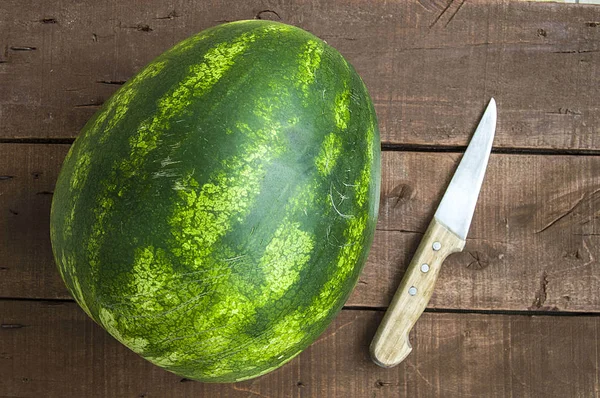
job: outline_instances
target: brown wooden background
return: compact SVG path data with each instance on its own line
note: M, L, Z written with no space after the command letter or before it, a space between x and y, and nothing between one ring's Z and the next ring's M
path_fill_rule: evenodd
M600 6L477 0L268 0L234 1L150 0L146 1L4 0L0 1L0 397L162 397L185 396L232 397L600 397L600 244ZM120 85L153 58L190 34L225 21L252 18L276 19L305 28L340 50L362 75L374 99L382 133L383 173L380 218L374 247L357 289L338 318L321 338L291 363L261 378L231 385L209 385L185 380L151 365L126 349L85 316L68 295L54 266L48 236L49 207L55 180L65 154L82 125ZM465 251L447 259L429 308L410 335L415 349L404 364L386 371L369 362L368 344L490 95L496 98L499 108L497 135L488 171Z

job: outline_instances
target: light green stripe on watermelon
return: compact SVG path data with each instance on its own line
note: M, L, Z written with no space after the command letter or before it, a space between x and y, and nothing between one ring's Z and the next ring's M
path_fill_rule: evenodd
M261 295L253 300L259 306L272 304L282 297L298 279L299 272L309 259L316 239L308 233L301 230L298 223L292 223L288 220L308 208L314 208L316 198L314 192L318 191L319 181L313 181L299 187L288 201L285 212L288 216L284 219L274 235L274 239L268 245L259 264L265 276L265 284ZM231 353L224 355L219 362L211 364L207 369L213 378L229 373L235 364L248 364L246 370L252 370L256 365L252 359L259 357L268 362L276 362L282 359L281 353L305 340L304 321L318 308L322 308L318 320L329 314L328 300L334 301L337 297L323 297L327 300L318 301L308 307L285 316L264 331L261 337ZM357 250L351 251L344 247L341 255L351 256L338 265L335 281L344 280L346 273L352 271L356 257L355 253L361 254L362 246L356 245ZM331 134L326 137L321 147L328 147L327 141L335 141L337 136ZM362 231L352 230L354 239L358 240L362 238ZM352 223L366 226L367 216ZM265 268L264 264L273 264L272 269ZM223 344L228 343L227 339L223 338ZM261 374L268 372L271 369L265 369ZM288 358L293 358L300 350Z
M242 156L224 161L221 170L199 189L199 183L189 174L175 183L174 188L180 200L176 205L170 223L173 228L174 248L173 253L192 269L215 265L202 263L212 254L213 245L231 228L231 223L242 219L258 193L260 183L265 173L262 165L283 150L282 142L276 135L281 129L280 123L271 121L279 103L272 100L265 100L255 105L255 114L261 118L267 127L254 131L244 124L236 125L239 131L249 136L251 145L242 150ZM251 302L238 292L229 290L220 292L220 300L211 309L211 316L201 317L195 321L202 328L203 340L212 343L203 347L203 352L210 353L211 347L216 355L230 339L230 335L223 335L216 324L220 314L232 324L236 320L243 325L243 318L251 318L257 303ZM172 352L166 357L155 356L148 359L162 366L168 366L186 359L189 353ZM220 270L221 277L226 278L230 272L227 268L216 264L215 268ZM208 91L211 80L207 78L199 87ZM184 304L172 307L176 311L188 309ZM185 104L186 99L176 94L178 104ZM150 295L141 294L149 303L154 301ZM176 316L174 311L166 314L158 312L162 316ZM223 60L217 52L212 60ZM152 304L145 304L148 309L157 308ZM200 73L205 70L202 66L195 70ZM213 74L215 83L220 76ZM159 279L163 284L163 288L171 288ZM190 299L182 298L185 304ZM156 311L150 309L149 316ZM289 121L298 122L297 118ZM180 89L177 94L185 92ZM147 143L148 139L140 140ZM212 328L215 332L209 333Z
M131 101L136 97L139 91L140 83L145 82L150 78L158 75L164 68L167 63L166 61L155 61L149 65L137 75L111 98L107 108L98 118L96 122L97 126L101 126L109 115L111 116L106 127L102 129L102 133L99 140L103 144L109 136L114 131L114 127L119 124L129 109ZM97 132L99 129L95 129Z
M343 241L355 242L355 244L342 245L339 253L334 276L325 283L319 296L307 307L301 308L283 317L266 331L261 339L250 346L244 348L244 352L239 354L235 360L244 363L252 363L252 358L260 357L268 361L277 361L279 354L289 348L301 343L306 336L304 329L306 319L313 319L317 322L331 314L331 304L340 298L330 292L337 292L336 285L345 279L355 268L356 261L363 248L361 242L369 218L365 215L359 218L353 218L348 222ZM313 208L317 199L314 194L318 185L317 180L303 186L299 195L293 195L288 207L286 207L286 214L292 215L301 208ZM217 366L227 368L228 359L224 359ZM287 358L290 360L301 351ZM217 369L213 369L217 377L219 373ZM266 369L261 374L270 371ZM356 181L357 185L363 181Z
M214 34L218 32L218 27L215 29L210 29L203 31L180 42L171 48L168 52L169 56L179 56L190 51L197 45L201 42L210 39Z
M342 152L342 141L338 134L333 133L329 133L322 144L319 154L315 160L317 169L322 176L328 176L332 172L336 165L338 158Z
M84 311L87 314L91 317L91 312L86 302L84 294L83 294L79 279L75 271L75 263L72 255L66 255L64 249L59 259L59 269L63 278L64 278L66 272L70 278L71 282L70 291L80 306Z
M350 117L350 111L349 109L351 97L351 93L347 86L346 82L344 85L345 87L343 91L336 96L335 100L335 104L334 115L336 124L339 129L344 130L347 128Z
M69 151L63 163L68 164L72 155L77 151L77 159L74 165L69 183L70 193L68 208L71 210L64 216L63 225L63 240L68 241L72 235L72 226L82 189L85 185L91 168L91 152L89 148L93 137L102 131L101 140L121 121L128 108L130 101L134 98L141 83L147 81L148 78L157 76L167 63L163 61L150 64L113 96L97 116L92 127L88 131L87 135L75 143ZM72 281L71 292L85 312L90 314L89 308L85 301L85 297L82 291L72 258L67 259L64 248L58 258L58 267L63 277L68 276ZM104 128L104 123L111 114L108 125Z
M214 251L217 242L229 231L234 223L242 220L254 203L266 172L265 167L273 158L281 155L285 147L278 134L283 130L281 124L273 120L274 113L279 111L279 99L263 98L254 105L255 112L264 122L264 128L253 130L246 124L238 123L236 133L246 135L248 144L240 149L239 156L223 160L220 169L201 186L195 179L192 172L176 181L173 188L177 198L169 222L173 235L172 252L186 268L191 270L187 275L200 274L196 284L185 285L184 290L173 281L164 279L161 275L174 273L168 269L172 266L166 262L157 263L147 248L136 257L136 270L141 272L144 278L131 281L133 287L140 284L147 287L142 291L138 291L133 301L144 300L147 314L143 318L159 317L162 322L167 317L179 317L180 313L200 305L207 306L211 297L217 294L219 298L206 314L197 316L193 321L198 335L203 335L199 348L206 355L221 355L223 346L228 344L236 330L230 326L225 334L221 331L224 324L240 326L253 319L258 302L250 299L235 289L219 283L211 283L212 291L203 291L197 287L210 280L210 276L225 280L231 277L231 260L237 259L234 253L222 253L222 260L215 262ZM192 358L193 352L172 351L166 356L148 356L152 362L167 367ZM152 295L150 291L155 290L179 290L176 302L169 302L168 309L156 301L165 302L164 297ZM296 250L302 252L312 248L301 233L291 238ZM118 317L121 327L128 327L130 317ZM265 293L266 297L274 293Z
M80 190L84 183L87 178L88 173L91 160L91 156L89 152L82 151L75 164L73 172L70 181L70 190Z
M266 123L262 129L253 130L244 124L237 124L238 133L247 134L249 144L240 150L240 155L223 161L220 170L202 186L190 175L176 182L175 188L179 200L175 205L172 216L169 222L173 232L173 253L190 269L202 270L212 267L220 269L223 278L227 278L232 274L226 257L217 265L210 260L216 244L231 228L234 222L242 220L250 209L259 193L260 185L265 174L264 166L273 158L280 155L285 148L278 135L281 130L280 123L271 121L273 112L277 109L278 102L272 99L264 99L254 107ZM197 325L204 330L218 327L216 321L242 325L244 319L253 317L256 305L239 292L222 284L213 284L215 290L211 293L219 295L220 300L211 309L211 317L196 320ZM224 335L218 331L206 334L205 338L211 340L212 344L204 347L204 351L214 349L216 354L224 342L230 339L230 335ZM159 357L153 361L162 361ZM229 333L236 332L229 329Z
M364 167L361 172L359 179L355 184L356 196L356 201L357 205L361 207L366 204L368 199L369 189L369 183L372 178L372 172L370 168ZM366 164L370 165L373 163L374 157L375 148L373 148L374 136L374 122L372 121L370 126L367 131L366 136L367 143L371 143L367 149L367 160Z
M111 198L119 189L118 195L122 196L125 185L120 183L123 178L129 178L133 176L144 162L149 153L156 149L161 135L168 130L173 119L180 117L189 111L187 107L191 104L192 99L206 94L232 66L235 58L244 52L252 42L256 40L256 33L248 32L230 42L221 43L206 52L203 62L189 67L188 76L175 88L158 100L157 104L158 108L156 114L146 119L129 139L130 151L129 157L118 163L104 183L105 192L99 195L101 199L94 211L96 217L96 221L89 239L87 247L89 255L89 262L93 271L98 265L97 255L102 244L102 237L106 218L113 206L114 202Z
M354 217L349 220L343 234L343 241L347 243L342 246L337 258L336 277L328 280L314 302L308 310L319 319L326 316L331 303L338 299L333 292L338 292L336 285L340 280L345 280L353 270L359 258L364 251L364 240L369 220L369 215L367 210L365 209L360 217ZM372 168L376 143L374 139L374 121L371 115L371 122L366 134L366 138L365 142L368 144L366 160L360 174L352 185L355 191L354 198L355 203L362 209L366 204L367 197L372 179Z
M111 304L103 303L105 309L117 311L125 317L130 319L141 318L155 318L170 313L179 306L183 306L199 299L203 293L201 288L195 285L202 281L214 281L225 277L224 268L210 268L201 272L177 273L165 251L152 245L135 249L133 267L129 290L132 294L111 299ZM143 308L143 315L128 315L131 305ZM179 292L187 291L192 298L186 297L186 301L182 302Z
M320 65L322 56L324 49L323 43L315 40L309 40L302 47L300 55L298 72L295 81L296 86L301 89L305 97L309 95L309 87L315 81L316 72Z
M232 338L244 324L244 319L251 321L257 308L276 301L299 279L299 271L309 259L315 242L311 235L301 230L299 224L284 219L266 248L258 264L263 273L265 281L261 295L249 300L230 285L223 291L215 290L220 300L209 309L210 317L200 316L195 322L202 337L201 343L195 343L202 347L203 361L209 363L207 355L218 355L223 359L213 363L205 371L215 378L233 371L231 366L245 356L249 358L258 354L264 357L276 357L282 350L300 341L305 335L284 329L292 326L289 319L265 332L265 336L269 336L265 345L252 343L251 339L242 347L237 347L235 352L223 352L222 347L230 345ZM243 150L241 158L224 161L225 170L200 188L198 182L189 177L177 182L176 189L180 198L171 222L177 244L173 245L175 254L192 263L194 267L209 266L202 263L202 259L208 259L215 245L229 230L233 221L242 221L247 209L252 206L264 174L263 164L268 163L272 157L267 150L282 144L273 145L282 126L276 125L270 132L270 140L264 140L264 130L253 131L246 125L238 123L237 128L253 138L258 144ZM287 214L306 210L314 200L314 191L310 185L301 187L303 192L292 196L286 207ZM273 111L277 109L277 102L255 104L255 113L267 123L273 119ZM175 351L166 357L153 357L149 360L164 366L169 366L185 359L187 354ZM226 318L229 325L237 324L238 329L228 326L225 334L215 320ZM224 274L230 277L231 273L225 270ZM299 122L293 118L290 122Z
M70 202L70 211L66 216L64 222L64 239L67 239L72 233L72 224L75 213L76 206L78 201L81 189L85 183L90 170L91 160L91 154L86 148L87 144L82 144L80 150L81 152L74 166L72 174L69 183L72 194Z
M346 243L340 246L333 277L326 281L322 288L320 293L308 307L302 308L287 315L274 325L265 335L265 344L256 344L246 348L248 362L252 357L272 358L289 347L302 342L306 335L303 328L305 319L313 319L317 322L325 318L331 314L332 305L339 301L339 283L346 280L355 269L356 264L363 252L365 235L369 221L369 213L363 210L361 217L351 217L346 224L341 241ZM374 121L371 117L371 124L366 134L365 141L368 145L366 160L359 176L350 187L354 187L354 200L357 206L364 209L371 182L372 165L376 143L374 139ZM304 199L296 200L295 206L311 206L315 198L304 197ZM315 192L314 182L305 190L308 192ZM261 375L270 370L266 369ZM296 355L291 355L290 359Z
M169 339L163 341L161 345L169 346L171 342L188 341L188 344L176 345L174 350L167 351L164 355L155 355L147 352L145 358L158 365L168 367L185 362L194 361L197 357L197 353L201 352L204 358L223 355L223 347L228 346L231 341L231 333L235 334L237 330L232 330L231 325L239 322L243 324L253 319L255 308L255 304L235 289L229 289L218 292L220 297L208 311L201 311L196 313L193 319L181 318L179 314L173 311L157 319L157 329L164 323L168 324L180 320L185 319L181 324L181 328L187 334L183 335L175 335ZM226 270L223 274L224 278L230 276L230 270ZM190 330L195 332L190 335ZM194 296L189 300L194 300ZM183 348L185 351L179 350Z
M221 43L205 53L203 62L189 67L187 77L173 90L158 100L158 108L156 114L145 120L138 129L138 134L131 137L129 141L132 151L130 158L125 161L121 168L132 174L144 161L146 156L157 147L161 135L169 129L174 118L181 117L189 112L188 108L194 100L208 93L212 88L235 63L235 58L244 52L252 42L256 40L257 34L249 32L243 34L238 38L230 42Z
M302 331L307 318L303 318L299 313L298 316L286 316L270 327L269 331L254 340L237 347L219 361L213 363L206 368L211 377L219 377L230 373L235 370L243 371L251 371L257 368L256 358L258 358L267 363L278 363L273 368L277 367L281 366L281 361L284 357L281 353L285 352L296 345L300 343L306 338L306 334ZM272 369L268 368L251 377L255 377L265 373ZM302 351L299 350L290 356L286 355L286 359L290 359ZM238 377L235 381L242 381L249 377ZM225 342L231 344L231 341Z
M300 185L290 197L285 207L285 212L288 216L284 218L268 244L258 264L264 276L261 294L253 298L252 303L256 308L275 304L299 279L300 271L309 260L316 241L314 236L301 229L299 224L289 221L295 214L305 212L308 207L314 205L316 181L311 183ZM281 353L298 343L307 335L301 332L304 320L300 317L292 317L286 316L263 332L259 338L249 339L241 346L235 345L234 351L224 352L218 349L214 352L220 356L220 361L211 363L203 356L203 361L195 360L191 362L208 362L205 366L206 372L213 377L219 377L229 373L235 368L246 364L245 370L251 370L258 365L252 360L259 357L266 362L276 362L282 359ZM218 340L214 339L209 342L213 344L219 343L225 346L230 346L232 337L229 333L225 335L218 333Z
M306 335L303 330L304 320L311 319L318 322L331 314L332 304L340 300L338 285L341 281L345 281L351 273L355 270L356 262L363 252L363 241L369 220L367 213L359 217L354 217L349 220L343 234L345 242L350 242L342 245L336 261L335 275L324 283L320 293L308 307L302 308L287 315L278 322L272 326L268 341L263 345L257 344L248 348L248 359L260 354L264 358L271 358L274 354L284 351L286 348L302 342ZM355 182L357 188L355 200L361 195L360 185L371 183L362 178L363 173ZM364 174L370 174L371 169L370 163L366 163L363 170Z
M310 256L315 243L315 238L310 234L300 229L299 223L292 223L288 220L284 220L274 234L273 239L269 242L259 263L259 268L263 271L265 284L262 287L262 296L258 297L256 301L258 305L264 305L269 302L273 302L281 298L292 285L297 282L304 265L310 260Z
M74 166L69 183L70 188L73 193L70 199L70 211L65 215L63 229L63 235L62 239L66 240L70 238L72 234L72 224L74 217L76 204L78 200L80 192L89 172L91 158L89 152L81 152ZM67 277L71 280L70 291L83 310L89 315L91 314L81 287L79 279L76 272L75 262L72 254L67 254L63 247L57 257L57 265L63 279ZM80 149L85 149L85 143ZM69 150L70 155L74 150Z
M165 116L170 120L170 115L183 113L191 103L193 99L202 96L208 92L235 63L235 58L246 50L250 44L254 42L257 38L257 33L248 32L231 42L221 43L209 50L204 56L204 61L199 64L190 66L188 71L189 75L174 91L159 101L159 109L158 114L154 116L153 123L163 122Z
M64 163L68 163L70 158L74 152L78 153L76 162L71 175L70 182L71 201L70 206L72 210L65 220L64 232L67 239L71 231L71 227L73 218L82 187L85 185L91 168L91 153L89 148L93 137L100 133L100 142L104 142L109 133L121 122L129 107L130 102L134 99L138 92L141 83L146 83L149 78L157 76L165 67L167 61L158 61L150 64L140 72L129 82L113 95L107 102L105 106L99 113L96 118L92 127L87 130L86 136L76 142L69 152ZM104 124L109 116L111 116L106 127Z
M232 352L219 351L220 361L204 365L206 374L216 378L229 373L237 366L236 370L252 370L256 365L252 360L259 357L266 362L276 362L282 359L281 353L303 341L306 337L304 323L314 312L318 312L317 321L330 314L331 304L340 298L336 296L325 296L308 307L285 316L265 330L260 339L251 340L252 344L247 343ZM299 224L290 223L287 216L274 235L275 239L268 244L260 263L265 276L265 285L261 295L254 298L254 302L259 306L272 304L284 295L297 279L299 275L296 270L301 268L310 258L309 254L315 242L314 237L299 228ZM350 222L344 234L344 240L349 237L356 242L354 250L347 246L342 246L335 276L335 281L342 281L352 272L363 247L360 243L369 217L365 216ZM334 132L325 137L315 164L321 176L326 177L331 174L341 153L341 138ZM291 217L301 211L305 213L307 208L313 209L316 203L314 192L318 192L319 181L313 181L301 186L295 194L290 197L285 213ZM343 92L336 97L336 106L334 117L338 128L342 130L346 128L350 117L349 109L350 91L345 87ZM261 265L267 263L278 264L279 270L273 269L271 273ZM222 345L231 345L231 340L221 335ZM365 181L361 179L351 186L356 186ZM247 364L245 369L240 369L241 364ZM327 285L326 290L336 290ZM329 198L334 202L330 191ZM305 55L312 52L305 50ZM207 362L203 355L203 363ZM266 369L261 374L270 371ZM299 239L294 242L295 236ZM277 247L276 251L270 250ZM279 284L275 282L279 278Z
M197 267L206 265L203 261L214 251L214 244L230 230L234 221L242 220L258 195L265 172L264 165L277 156L285 149L277 135L281 128L281 124L273 122L271 126L254 131L240 123L237 128L250 137L250 144L240 150L240 155L222 162L222 168L214 175L198 190L199 184L193 177L189 176L175 184L179 200L175 207L170 223L173 228L174 246L174 253L185 261L186 265ZM264 114L264 119L267 124L271 115Z
M164 251L150 246L136 249L134 256L134 260L132 272L131 286L135 293L127 299L132 303L137 304L147 313L159 312L165 310L164 303L177 304L177 297L174 291L170 289L164 290L170 280L169 275L173 275L173 268ZM148 296L155 296L160 293L161 304L155 300L148 300Z
M130 338L121 334L117 325L114 315L109 311L103 308L99 309L99 321L102 325L111 335L124 344L132 350L137 353L142 353L146 347L150 343L145 339L140 337L136 337Z

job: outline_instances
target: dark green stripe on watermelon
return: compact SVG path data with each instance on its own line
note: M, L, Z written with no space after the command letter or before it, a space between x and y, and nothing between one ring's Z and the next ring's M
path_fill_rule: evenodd
M294 27L267 21L243 21L214 28L185 41L159 57L116 93L84 129L67 157L57 184L52 211L52 238L55 255L65 282L82 307L120 341L153 362L186 377L207 381L234 381L254 377L284 364L316 339L341 308L356 283L372 240L378 204L380 170L379 137L373 107L363 83L339 53L312 35Z

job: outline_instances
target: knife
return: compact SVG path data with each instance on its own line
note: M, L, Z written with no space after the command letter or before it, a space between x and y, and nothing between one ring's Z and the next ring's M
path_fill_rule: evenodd
M386 368L395 366L404 360L412 350L409 340L409 332L425 309L431 296L442 263L448 255L463 250L488 162L496 127L496 104L492 97L454 175L429 225L377 331L370 346L372 360L378 365Z

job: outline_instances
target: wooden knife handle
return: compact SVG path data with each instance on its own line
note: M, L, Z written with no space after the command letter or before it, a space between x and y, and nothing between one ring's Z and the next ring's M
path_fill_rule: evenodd
M445 227L434 218L431 222L403 278L375 335L370 347L371 357L376 364L385 368L392 367L403 361L412 349L409 340L409 332L425 309L430 299L442 263L449 254L460 251L464 248L465 242Z

